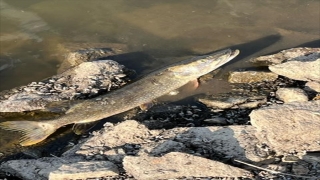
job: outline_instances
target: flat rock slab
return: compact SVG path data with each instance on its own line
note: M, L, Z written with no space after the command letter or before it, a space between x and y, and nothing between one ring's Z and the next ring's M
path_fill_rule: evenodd
M301 89L297 88L279 88L276 92L276 94L277 98L285 102L285 103L294 102L304 102L308 101L308 97L306 93Z
M228 79L229 82L232 83L250 83L268 81L273 81L277 79L278 77L278 75L272 72L256 71L233 71L235 72L230 72Z
M319 99L314 101L304 102L297 102L289 103L281 105L274 105L256 110L252 111L250 115L252 125L257 128L257 137L260 141L265 143L273 149L279 154L281 154L296 151L296 152L309 151L316 151L320 149L319 138L320 140L320 103Z
M318 59L314 60L296 61L289 61L281 64L269 66L269 69L273 72L280 75L287 77L291 79L305 81L315 81L320 82L320 51L318 54Z
M116 62L111 60L98 60L100 61L85 62L56 76L53 76L40 82L33 82L26 86L24 86L7 91L2 92L0 95L0 112L18 112L45 109L49 103L66 100L81 99L93 96L98 95L99 91L108 91L112 88L116 88L126 84L121 78L126 76L123 71L124 67Z
M108 161L86 161L82 162L78 162L70 164L65 164L58 168L57 170L50 172L49 176L49 180L56 180L75 179L82 179L95 178L99 178L109 176L115 176L119 175L118 167L114 164Z
M320 48L312 48L304 47L301 47L297 48L293 48L281 51L278 53L270 55L265 56L261 56L256 58L251 59L250 62L257 63L263 63L268 65L275 64L279 64L285 61L304 61L306 60L311 61L315 60L319 58Z
M171 178L194 177L243 177L250 174L248 171L238 168L227 165L220 162L215 161L200 157L188 154L177 152L171 152L161 157L157 157L143 156L135 157L129 156L125 157L123 162L124 168L128 173L132 175L137 179L143 180L150 179L167 179Z

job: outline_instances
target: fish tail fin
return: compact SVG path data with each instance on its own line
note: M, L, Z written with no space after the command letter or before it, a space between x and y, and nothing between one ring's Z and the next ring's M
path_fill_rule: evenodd
M45 122L27 121L6 121L8 122L4 122L0 123L0 128L7 130L21 132L23 135L20 140L20 145L23 146L27 146L35 144L40 142L47 138L50 135L57 129L54 125L54 124L49 121Z

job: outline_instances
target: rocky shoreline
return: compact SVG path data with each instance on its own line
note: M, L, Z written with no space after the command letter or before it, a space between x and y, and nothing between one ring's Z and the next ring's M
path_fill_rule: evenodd
M197 103L190 105L158 104L146 112L134 113L126 116L126 121L115 123L105 123L103 128L92 132L89 137L80 139L80 141L58 157L41 157L34 159L27 159L11 160L1 163L0 171L24 179L195 179L226 179L230 178L251 179L281 179L285 178L296 179L302 178L317 179L320 175L320 156L315 152L320 151L320 95L320 48L292 48L273 55L257 57L249 61L267 66L269 70L260 71L244 70L237 70L230 73L228 81L233 84L233 92L217 96L209 95L196 97ZM98 79L95 83L105 79L109 82L109 86L116 88L125 84L123 66L116 64L115 72L108 76ZM42 84L34 83L20 90L31 92L25 89ZM114 66L116 62L112 61L102 61L106 64ZM8 95L0 100L4 102L10 99ZM110 72L110 68L104 68L103 74ZM51 78L45 81L55 85ZM36 87L34 93L39 94ZM74 68L80 68L83 63ZM75 95L76 91L68 94ZM86 85L93 87L91 83ZM46 103L40 107L46 107Z

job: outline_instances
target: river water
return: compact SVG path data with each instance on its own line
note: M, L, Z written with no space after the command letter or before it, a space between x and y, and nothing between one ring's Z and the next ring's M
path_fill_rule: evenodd
M253 66L245 61L253 57L279 51L283 49L301 46L319 47L320 13L320 0L284 0L280 1L272 0L190 0L176 1L166 0L160 1L138 0L96 0L92 1L84 0L0 0L0 91L13 88L34 81L38 81L55 74L59 65L65 56L61 49L65 44L90 43L116 43L126 45L128 52L137 53L128 59L124 58L121 62L127 66L136 69L138 73L143 74L163 64L169 64L176 59L171 57L180 57L206 53L229 47L240 49L241 55L229 66L225 67L226 70L236 68ZM7 142L13 142L1 129L0 151L5 153L6 149L12 149L13 145Z

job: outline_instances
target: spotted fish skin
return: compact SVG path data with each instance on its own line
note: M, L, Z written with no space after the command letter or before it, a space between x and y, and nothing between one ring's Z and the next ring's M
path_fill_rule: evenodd
M21 131L24 135L20 144L24 146L35 144L43 140L55 131L60 127L68 124L79 123L85 123L97 121L104 118L127 111L140 105L150 102L155 99L167 94L181 87L189 82L218 68L231 60L239 54L239 50L234 50L226 49L207 55L194 57L157 70L132 83L112 92L93 99L86 100L71 107L64 115L52 120L38 122L26 121L9 121L0 123L0 127L9 130Z

